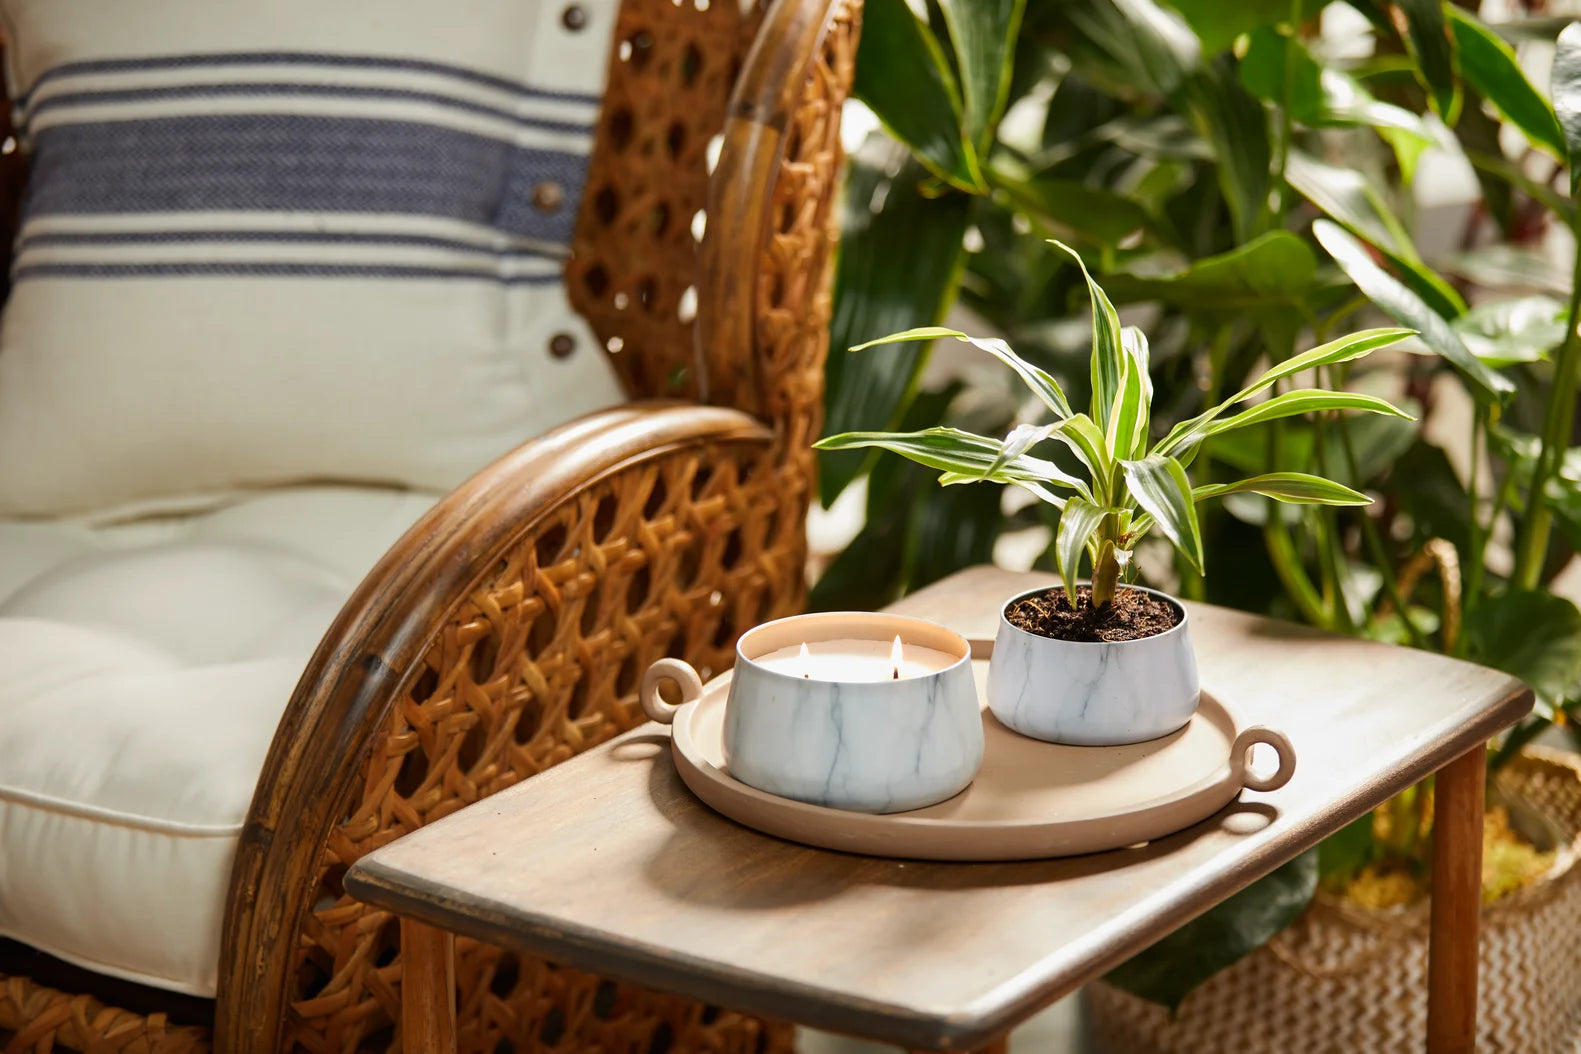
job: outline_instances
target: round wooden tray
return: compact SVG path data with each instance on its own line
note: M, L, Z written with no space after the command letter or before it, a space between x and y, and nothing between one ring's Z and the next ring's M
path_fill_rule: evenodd
M1295 767L1294 749L1282 734L1256 725L1236 732L1230 713L1206 691L1196 716L1181 730L1153 741L1118 747L1074 747L1040 742L1009 731L984 708L985 756L981 770L969 788L943 803L914 811L881 815L842 811L774 796L730 778L723 760L723 725L729 673L709 681L701 698L678 709L672 725L672 753L682 779L699 798L720 813L763 832L810 845L868 855L914 859L970 861L1033 859L1081 854L1134 845L1178 831L1217 812L1236 798L1241 788L1272 791L1287 782ZM1279 753L1278 771L1266 775L1251 771L1248 754L1255 743L1268 743ZM973 669L981 700L986 663L976 662Z

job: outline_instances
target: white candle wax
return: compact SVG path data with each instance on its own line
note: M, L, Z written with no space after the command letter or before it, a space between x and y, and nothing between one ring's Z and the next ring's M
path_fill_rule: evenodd
M808 642L805 657L800 645L783 648L753 659L756 664L779 673L823 681L851 683L895 680L895 665L892 658L893 642L855 639ZM905 679L935 673L952 665L959 660L949 653L903 642L899 670L900 679Z

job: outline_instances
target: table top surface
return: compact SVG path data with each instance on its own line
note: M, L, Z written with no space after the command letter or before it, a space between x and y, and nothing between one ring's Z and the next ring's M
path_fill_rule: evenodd
M960 1049L986 1042L1053 1000L1096 977L1527 713L1530 691L1506 674L1432 654L1326 635L1295 625L1205 605L1187 605L1203 683L1243 725L1260 722L1285 732L1294 743L1299 764L1289 784L1270 794L1243 791L1239 802L1194 827L1144 846L1075 858L1009 863L929 863L867 858L805 847L751 831L709 810L684 788L671 761L667 730L650 723L363 857L346 884L361 899L436 926L606 975L752 1012L915 1047ZM991 639L1005 597L1054 579L982 567L960 573L902 600L892 610L934 619L969 637Z

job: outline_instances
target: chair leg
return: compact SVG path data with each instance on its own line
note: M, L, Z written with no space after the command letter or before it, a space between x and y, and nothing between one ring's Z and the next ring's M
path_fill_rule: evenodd
M1434 796L1433 857L1429 959L1428 1054L1471 1054L1476 1038L1478 951L1487 745L1480 745L1446 765L1437 773Z
M402 1033L404 1054L453 1054L456 1050L456 1027L454 937L450 932L402 918L401 922L402 992Z

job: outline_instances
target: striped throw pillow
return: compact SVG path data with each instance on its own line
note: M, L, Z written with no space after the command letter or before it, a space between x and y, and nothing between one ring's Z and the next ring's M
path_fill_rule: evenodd
M246 5L199 0L1 0L16 121L34 162L0 338L0 517L208 505L242 489L325 479L445 490L523 439L623 397L601 347L567 302L560 282L587 167L615 15L615 0L260 0Z

